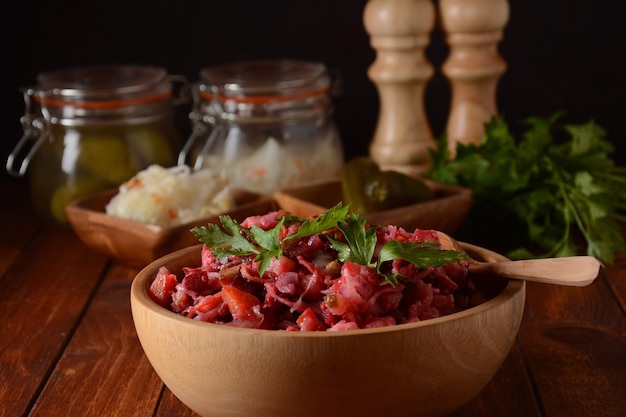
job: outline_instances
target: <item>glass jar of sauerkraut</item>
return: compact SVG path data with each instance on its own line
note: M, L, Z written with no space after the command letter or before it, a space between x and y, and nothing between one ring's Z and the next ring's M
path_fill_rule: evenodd
M179 157L179 164L188 164L197 168L206 167L226 174L234 188L269 194L280 188L302 184L311 181L339 177L343 161L343 151L340 137L333 118L333 79L322 63L291 60L264 60L238 63L203 68L200 73L200 80L193 88L194 105L190 117L194 129Z
M71 200L97 192L117 187L140 171L154 164L168 167L176 164L176 158L181 149L180 137L175 125L174 106L188 100L188 87L184 77L169 75L163 68L147 66L93 66L71 68L41 73L37 78L38 86L23 90L27 110L21 120L25 133L6 162L7 171L16 176L23 176L28 170L31 195L34 205L44 218L56 224L67 225L65 206Z

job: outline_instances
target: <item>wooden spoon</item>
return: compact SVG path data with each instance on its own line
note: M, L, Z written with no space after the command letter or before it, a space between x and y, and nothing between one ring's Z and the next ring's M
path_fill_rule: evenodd
M472 259L469 268L469 272L499 276L514 279L569 286L585 286L590 284L602 273L604 266L599 260L591 256L572 256L568 257L547 258L500 262L480 262ZM444 249L464 251L457 240L442 232L438 232L439 239Z

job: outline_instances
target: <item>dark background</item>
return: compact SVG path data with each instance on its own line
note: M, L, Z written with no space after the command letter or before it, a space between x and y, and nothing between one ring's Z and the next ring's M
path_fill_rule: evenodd
M335 117L342 135L347 158L367 153L378 115L378 95L366 72L376 57L362 22L365 0L232 0L222 1L200 0L35 0L27 1L9 0L2 13L4 72L1 88L3 105L1 151L3 165L22 133L19 119L25 110L19 87L33 86L37 75L43 71L81 65L120 63L164 66L171 74L183 74L193 83L202 67L231 61L261 58L295 58L321 61L343 77L343 96L337 99ZM626 130L624 126L626 61L625 56L626 27L619 0L510 0L511 15L499 51L509 66L499 85L497 101L500 111L513 126L527 116L546 116L558 110L566 110L570 122L585 122L593 118L608 131L608 137L617 147L616 160L621 161L626 151ZM439 136L444 128L450 100L448 84L439 69L448 54L440 32L434 31L427 55L437 71L426 88L425 107L434 135ZM184 136L189 132L188 108L181 108L178 126ZM3 167L2 178L8 177Z

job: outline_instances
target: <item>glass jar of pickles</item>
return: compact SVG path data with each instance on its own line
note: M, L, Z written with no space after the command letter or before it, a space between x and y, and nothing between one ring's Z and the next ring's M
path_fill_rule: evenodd
M26 110L21 120L24 134L7 161L7 171L16 176L23 176L28 170L31 195L34 205L44 218L60 225L67 225L65 206L71 200L116 187L150 165L173 166L181 149L179 135L174 122L174 106L189 98L185 77L168 75L163 68L146 66L95 66L72 68L38 74L38 86L24 90Z
M235 188L270 194L278 189L317 180L340 176L343 159L341 140L333 118L332 77L322 63L291 60L264 60L237 63L205 68L200 71L200 80L193 88L194 105L190 117L194 129L179 157L179 162L198 167L208 167L226 174Z

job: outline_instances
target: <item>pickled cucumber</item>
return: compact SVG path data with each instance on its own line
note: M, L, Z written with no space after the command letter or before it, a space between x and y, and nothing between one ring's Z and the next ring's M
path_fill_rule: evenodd
M86 134L81 139L77 165L82 172L88 173L108 182L112 185L118 185L129 179L136 173L138 169L134 168L131 162L128 147L124 138L122 137L104 134Z
M173 165L175 161L174 153L172 149L171 140L167 138L155 128L142 126L134 129L129 129L126 134L130 151L130 159L133 166L142 169L150 165L154 164L166 167ZM174 132L171 136L174 137Z
M138 172L153 164L169 166L175 163L174 147L178 137L171 137L172 146L168 135L174 130L158 123L130 125L131 124L113 125L105 124L94 126L71 126L51 125L50 139L44 143L34 158L29 172L32 199L37 209L46 219L65 227L67 223L64 206L71 200L104 190L115 188L131 178Z
M50 210L54 220L61 224L65 224L68 222L65 210L65 206L71 201L84 196L103 190L105 185L102 181L92 177L84 176L80 176L69 180L57 188L52 195L50 203Z
M374 161L367 157L359 157L348 162L344 167L342 173L342 192L345 203L350 203L352 212L362 215L392 209L431 200L434 198L432 191L423 181L395 171L382 171Z

